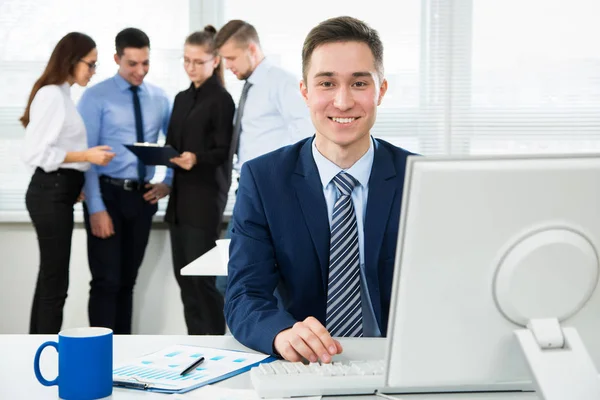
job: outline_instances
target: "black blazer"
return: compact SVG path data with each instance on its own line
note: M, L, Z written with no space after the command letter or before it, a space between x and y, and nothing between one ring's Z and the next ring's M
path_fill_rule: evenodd
M166 143L172 146L180 152L194 152L198 163L189 171L175 167L171 193L164 221L181 224L218 232L226 202L231 181L232 163L230 150L233 130L233 121L235 105L231 96L221 84L215 74L206 81L197 89L192 85L186 90L179 93L175 98Z

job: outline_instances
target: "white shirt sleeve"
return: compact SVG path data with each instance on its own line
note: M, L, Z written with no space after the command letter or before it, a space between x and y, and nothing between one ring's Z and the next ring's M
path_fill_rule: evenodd
M294 143L307 137L311 136L316 132L310 116L309 110L301 94L299 82L290 77L285 77L285 81L279 82L275 88L277 91L277 98L276 105L278 110L285 121L290 133L290 144Z
M48 172L56 171L64 161L67 151L56 146L58 139L63 128L66 116L65 99L60 87L53 85L48 85L41 88L36 94L32 102L30 109L30 120L26 130L23 155L23 161L32 168L39 167Z

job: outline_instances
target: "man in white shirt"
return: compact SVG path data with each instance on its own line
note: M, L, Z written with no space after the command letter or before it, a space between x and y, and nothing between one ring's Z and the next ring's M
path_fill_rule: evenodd
M226 67L240 80L244 80L245 84L234 119L234 129L231 148L232 154L237 154L237 162L233 167L239 172L243 163L266 153L291 144L314 134L314 128L306 105L299 90L299 79L289 72L275 65L264 55L256 29L250 24L241 20L231 20L220 29L215 38L215 44ZM217 287L223 294L225 290L226 279L217 277ZM230 222L226 237L230 237L232 226Z
M299 79L289 72L273 64L263 53L256 29L250 24L241 20L231 20L220 29L215 38L215 43L227 69L234 73L238 79L246 81L234 120L234 151L238 156L238 161L235 167L239 171L244 162L271 151L296 142L313 134L314 130L307 107L299 91Z

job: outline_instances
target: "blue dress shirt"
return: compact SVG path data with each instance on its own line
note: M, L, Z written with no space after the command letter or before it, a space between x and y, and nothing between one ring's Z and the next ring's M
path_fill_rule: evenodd
M87 89L78 104L78 109L86 126L88 146L109 145L116 154L112 161L107 166L100 166L94 165L86 172L84 190L88 209L91 214L105 210L99 186L99 175L105 175L115 178L137 180L137 157L123 145L137 142L135 119L132 93L129 89L131 85L117 73L114 77L105 80ZM143 83L140 87L139 92L144 130L144 142L157 143L159 131L166 135L168 127L170 114L170 102L165 92L161 89L148 83ZM150 181L154 177L155 168L151 166L146 166L146 181ZM168 169L164 183L170 185L172 177L172 170Z
M333 210L335 202L340 195L332 180L339 172L344 171L354 177L360 184L353 191L351 196L357 219L357 224L359 244L359 250L361 277L361 293L363 320L363 333L365 337L380 337L381 335L374 313L366 281L364 258L364 226L368 193L368 185L374 158L374 144L372 139L370 142L370 146L367 152L353 165L348 169L343 169L338 166L326 158L319 152L313 138L312 147L312 152L320 177L323 187L330 227L331 227Z
M248 92L241 123L241 131L239 139L238 162L234 167L239 171L244 162L282 147L289 145L314 134L314 127L311 120L308 108L301 95L299 87L299 81L292 73L272 64L266 57L254 70L248 80L252 85Z

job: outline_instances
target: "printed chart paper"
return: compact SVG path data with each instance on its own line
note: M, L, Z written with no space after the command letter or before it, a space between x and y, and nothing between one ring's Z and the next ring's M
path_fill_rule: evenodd
M203 347L183 345L174 345L157 352L146 355L124 363L117 364L113 371L113 380L120 382L146 383L148 390L159 389L175 392L222 380L266 359L268 355ZM182 371L200 357L204 357L204 361L193 370L184 376L179 375Z

